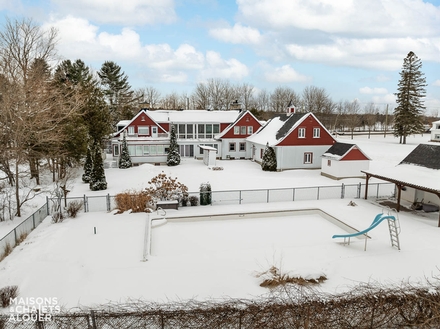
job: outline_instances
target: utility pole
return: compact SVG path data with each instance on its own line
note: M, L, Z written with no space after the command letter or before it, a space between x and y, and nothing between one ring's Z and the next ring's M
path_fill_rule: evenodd
M388 122L388 103L386 106L385 121L384 137L385 139L386 135Z

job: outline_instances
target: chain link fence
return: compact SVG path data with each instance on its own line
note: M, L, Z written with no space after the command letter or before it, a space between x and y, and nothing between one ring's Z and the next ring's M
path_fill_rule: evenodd
M336 186L301 187L293 188L267 189L241 190L219 191L204 192L211 194L211 205L230 205L260 203L283 202L294 201L317 200L342 198L358 199L364 196L365 190L365 184L343 184ZM87 212L109 212L116 208L115 197L108 194L101 196L89 196L85 195L77 197L57 198L47 198L46 204L43 206L0 239L0 259L6 254L5 250L11 250L18 244L25 239L28 234L36 227L49 215L59 208L60 204L67 208L69 203L74 201L82 203L82 211ZM390 183L369 183L368 197L378 198L389 197L393 196L395 192L394 184ZM190 192L189 195L199 198L202 194L199 192Z

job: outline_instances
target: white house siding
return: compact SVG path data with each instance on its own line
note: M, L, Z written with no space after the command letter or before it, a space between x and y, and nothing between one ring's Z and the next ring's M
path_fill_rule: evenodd
M412 203L418 201L416 202L420 202L427 203L432 203L436 205L440 205L440 198L436 195L435 194L424 191L413 189L415 188L406 187L405 190L402 190L401 195L401 199Z
M440 142L440 121L436 121L434 122L433 122L431 130L431 141L433 141Z
M221 151L221 156L220 154L221 159L250 159L251 157L251 144L244 139L232 139L222 138ZM231 143L235 144L235 151L230 151L230 145ZM240 151L240 143L243 143L245 147L245 151Z
M283 146L274 148L276 153L277 159L277 170L300 169L317 169L321 168L321 158L323 154L327 151L329 147L328 145L321 146L317 146ZM312 153L312 163L304 163L304 153Z
M332 159L328 157L322 157L321 166L322 174L330 177L336 179L346 178L353 177L361 177L366 176L360 170L369 170L369 160L358 160L340 161Z

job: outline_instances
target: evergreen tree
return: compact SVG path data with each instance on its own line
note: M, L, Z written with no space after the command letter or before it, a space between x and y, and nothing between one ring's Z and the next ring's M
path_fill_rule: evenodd
M101 69L98 73L106 100L109 106L111 114L112 122L115 126L120 120L127 119L132 119L134 112L134 93L131 89L131 87L128 82L128 77L125 73L121 71L121 67L112 61L105 61L102 66Z
M167 155L167 165L170 166L175 166L180 164L180 160L179 147L176 140L175 127L174 125L171 126L170 137L170 146Z
M87 153L86 158L83 169L84 171L82 178L83 182L88 183L90 183L92 170L93 164L90 148L87 148Z
M420 59L411 51L410 51L404 61L402 69L400 73L401 77L398 84L398 92L395 93L396 97L397 106L394 111L394 135L400 137L400 142L406 145L406 136L418 133L422 133L424 129L423 122L423 111L425 107L423 102L423 98L426 94L425 88L427 84L424 75L421 71L422 63Z
M277 164L276 155L274 149L268 145L268 142L266 145L265 152L264 150L261 166L263 171L276 171L277 169Z
M122 142L121 153L119 158L118 167L121 169L126 169L132 167L132 164L130 156L128 150L125 134L124 133Z
M107 184L105 176L104 167L101 151L101 147L97 143L94 147L95 150L93 158L93 165L90 178L89 186L92 191L104 190L107 189Z

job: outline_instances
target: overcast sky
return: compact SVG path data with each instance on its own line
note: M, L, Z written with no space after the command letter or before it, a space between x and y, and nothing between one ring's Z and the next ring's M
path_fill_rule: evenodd
M271 91L278 86L289 86L300 94L305 87L311 85L325 89L334 101L358 99L361 103L374 102L381 105L394 104L397 85L404 58L411 50L421 59L428 86L426 100L427 114L440 112L440 0L236 0L0 0L0 22L3 26L5 18L33 18L35 22L43 26L55 26L59 31L58 52L62 59L81 59L95 70L99 70L105 60L115 61L128 76L133 88L153 86L164 94L172 91L192 93L196 84L210 78L228 79L232 84L245 82L254 86L255 90L265 89Z

